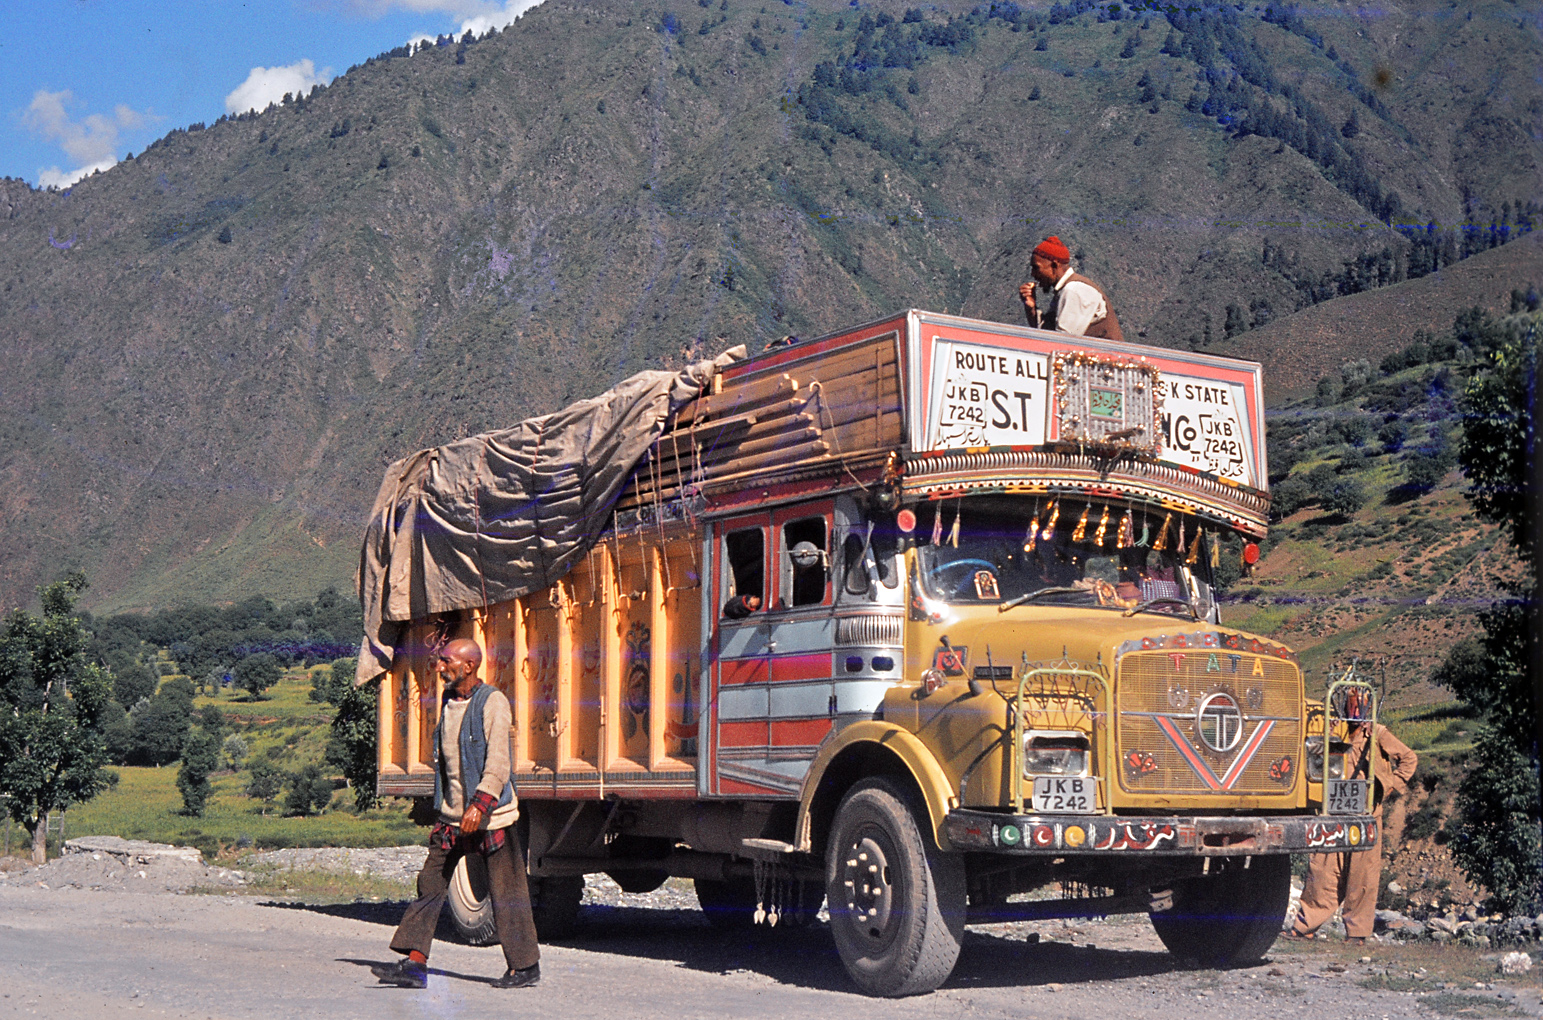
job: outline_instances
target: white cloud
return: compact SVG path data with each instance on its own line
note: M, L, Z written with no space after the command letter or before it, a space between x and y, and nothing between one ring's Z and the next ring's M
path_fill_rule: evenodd
M330 66L317 71L312 60L302 59L290 65L284 66L252 68L246 80L224 99L227 113L237 114L252 110L261 111L271 104L279 102L286 93L298 95L307 93L314 85L327 85L332 77Z
M57 167L39 168L39 186L44 187L66 187L95 171L108 169L116 163L120 131L137 129L146 125L149 116L118 103L112 115L91 114L78 121L71 118L67 108L75 103L71 89L52 92L39 89L21 119L32 132L58 144L77 166L67 172Z
M502 5L490 4L477 6L485 6L492 9L485 12L480 12L464 18L457 32L458 37L469 30L476 36L480 36L492 28L504 29L529 10L540 4L543 0L506 0Z

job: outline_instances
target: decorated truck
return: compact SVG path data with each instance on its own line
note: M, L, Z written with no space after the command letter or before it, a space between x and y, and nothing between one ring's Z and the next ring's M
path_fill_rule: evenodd
M1350 676L1312 703L1291 649L1223 624L1214 581L1225 556L1247 568L1266 529L1268 502L1260 365L1203 354L1087 338L913 310L827 336L628 384L573 410L415 455L389 469L367 536L361 579L368 624L359 680L379 683L379 792L421 798L433 792L432 739L441 694L432 664L444 641L469 636L484 649L483 679L509 698L521 829L540 929L548 938L572 930L585 875L605 873L631 893L688 877L712 922L746 930L812 922L824 904L838 953L861 990L886 997L930 991L951 974L967 924L1145 912L1171 952L1211 966L1259 959L1279 933L1289 898L1291 852L1374 850L1379 832L1365 780L1343 774L1343 732L1370 711L1372 688ZM470 939L492 938L490 909L473 859L452 884L452 916Z

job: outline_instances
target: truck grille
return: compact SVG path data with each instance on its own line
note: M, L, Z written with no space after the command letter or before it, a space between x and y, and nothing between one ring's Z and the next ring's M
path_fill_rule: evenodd
M1301 762L1301 676L1296 664L1266 655L1202 647L1181 651L1130 651L1119 660L1117 749L1121 788L1134 793L1190 793L1226 796L1285 794L1293 791Z

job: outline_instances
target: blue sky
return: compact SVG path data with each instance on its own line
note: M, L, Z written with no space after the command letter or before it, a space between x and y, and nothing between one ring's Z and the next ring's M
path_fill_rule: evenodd
M284 92L326 82L367 58L421 36L502 27L534 4L533 0L309 0L5 0L0 18L0 176L19 177L34 185L65 185L94 168L104 168L176 127L213 120L240 107L279 99Z

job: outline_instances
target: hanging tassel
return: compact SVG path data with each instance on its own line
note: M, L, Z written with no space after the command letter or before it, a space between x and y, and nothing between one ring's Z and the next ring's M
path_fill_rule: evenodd
M931 545L935 548L941 546L942 534L942 514L943 506L940 500L935 505L935 513L933 525L931 533Z
M1178 529L1177 543L1174 549L1176 553L1183 554L1187 552L1185 530L1185 521L1181 517Z
M1109 505L1105 505L1096 531L1094 543L1095 547L1101 550L1104 546L1110 515Z
M1208 540L1210 556L1210 564L1213 569L1219 566L1221 542L1219 533L1208 536Z
M956 506L956 513L952 523L949 540L951 545L954 549L958 549L958 543L962 513L962 496Z
M1201 546L1201 541L1202 535L1198 527L1192 539L1188 556L1185 561L1187 565L1193 565L1197 563L1199 558Z
M1146 510L1144 508L1143 513L1143 529L1141 539L1135 544L1139 547L1145 548L1149 545L1150 535L1150 526Z
M1133 518L1132 512L1127 508L1120 522L1117 534L1116 548L1121 549L1129 548L1134 545Z
M1091 504L1087 504L1084 509L1076 525L1071 539L1075 544L1084 541L1086 529L1091 508Z
M1034 512L1023 543L1023 550L1026 555L1032 552L1038 539L1040 507L1039 501L1036 500Z
M1152 547L1153 551L1164 551L1167 547L1168 534L1172 513L1167 513L1159 529L1158 537Z
M1060 510L1059 500L1051 504L1051 511L1044 530L1041 533L1040 537L1042 541L1052 541L1058 521Z

